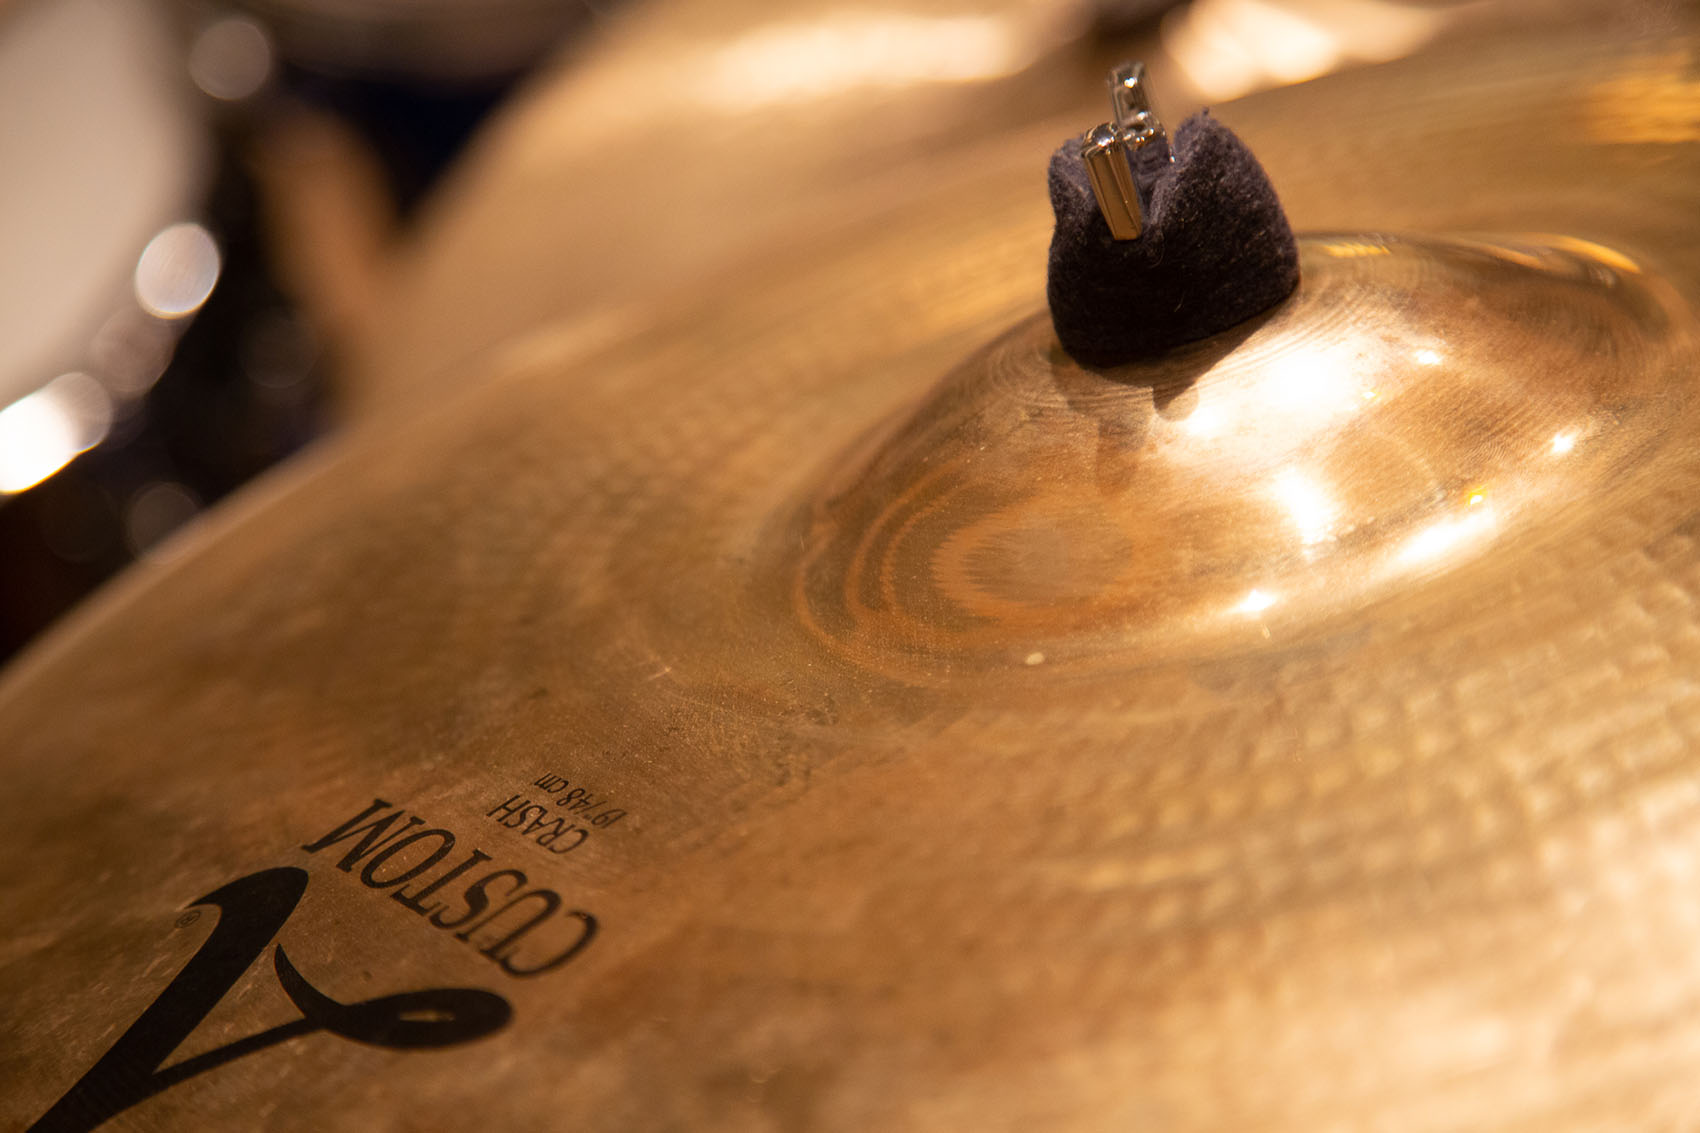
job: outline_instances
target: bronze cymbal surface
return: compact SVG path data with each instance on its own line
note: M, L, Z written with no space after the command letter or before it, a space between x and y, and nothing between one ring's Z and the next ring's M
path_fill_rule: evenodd
M1041 169L1064 124L992 140L888 215L804 245L713 293L681 293L637 333L597 348L566 324L487 355L488 382L396 430L360 429L238 501L32 651L0 685L1 1002L0 1117L68 1128L836 1128L1527 1129L1682 1126L1700 1056L1700 753L1695 304L1700 301L1700 138L1683 98L1699 45L1689 30L1655 44L1568 34L1447 52L1257 97L1221 111L1257 148L1305 239L1302 289L1268 317L1145 367L1086 372L1053 349L1041 304L1047 219Z
M1664 28L1654 7L1601 0L1503 0L1417 5L1389 0L1274 0L1270 4L1203 0L1110 42L1090 28L1114 4L1018 0L846 3L841 0L652 1L599 12L585 45L539 75L505 108L373 280L339 285L376 303L331 318L348 329L345 406L354 417L399 416L491 374L479 356L513 337L573 317L585 342L602 343L645 325L671 290L729 284L740 261L891 212L904 198L983 172L985 142L1045 123L1049 147L1103 115L1103 72L1122 57L1149 61L1158 111L1173 124L1221 96L1194 85L1203 71L1241 93L1407 52L1432 38L1567 19L1608 38ZM321 270L347 272L349 233L327 231L315 241L340 250ZM1274 122L1270 141L1313 129L1307 120ZM1520 58L1521 40L1502 35L1507 60ZM634 157L637 138L652 157Z
M354 416L401 415L474 379L481 352L569 315L580 317L586 337L599 342L632 328L625 320L636 300L657 300L683 285L700 289L756 249L781 247L865 213L894 180L911 191L917 170L950 164L956 151L988 136L1048 119L1072 103L1080 75L1096 93L1098 74L1075 59L1091 17L1086 4L1048 0L960 0L847 4L839 0L654 1L599 13L587 50L563 57L503 109L388 267L379 310L350 345L349 402Z
M1688 313L1680 298L1619 254L1575 240L1497 244L1355 235L1306 239L1302 289L1270 316L1152 362L1102 372L1079 368L1059 348L1046 315L1035 316L955 370L866 464L848 461L843 484L827 486L804 532L797 588L807 624L867 665L891 664L915 680L1082 660L1143 664L1180 655L1216 656L1263 644L1275 630L1305 633L1360 614L1381 593L1405 588L1523 524L1544 522L1573 495L1608 496L1638 463L1692 426L1681 371L1694 357Z

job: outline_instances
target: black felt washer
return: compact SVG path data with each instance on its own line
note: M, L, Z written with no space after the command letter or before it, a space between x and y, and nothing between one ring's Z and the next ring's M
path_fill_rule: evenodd
M1275 305L1295 290L1300 275L1294 236L1269 180L1250 150L1225 126L1204 111L1184 121L1174 135L1174 162L1158 175L1149 192L1144 231L1135 241L1115 241L1098 209L1076 140L1064 144L1050 159L1049 184L1056 225L1050 249L1047 293L1057 337L1071 356L1087 367L1113 367L1215 334Z

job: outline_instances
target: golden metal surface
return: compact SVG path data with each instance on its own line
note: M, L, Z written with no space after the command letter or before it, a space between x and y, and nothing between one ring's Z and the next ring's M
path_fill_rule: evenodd
M1634 103L1692 37L1645 45L1563 35L1443 54L1282 91L1222 111L1258 148L1299 227L1355 234L1307 236L1302 291L1258 324L1141 370L1088 374L1056 355L1043 324L1044 156L1077 122L996 138L868 222L825 234L719 291L680 293L639 333L593 348L571 324L512 345L479 389L394 431L362 430L245 497L34 650L0 686L1 1123L28 1124L94 1072L82 1104L145 1087L151 1056L98 1062L168 987L213 932L214 912L190 902L257 870L304 869L305 892L242 973L164 1065L165 1086L115 1116L115 1129L918 1128L1432 1129L1677 1128L1692 1120L1700 1050L1700 450L1695 439L1700 146L1590 134L1573 108L1603 87ZM470 1021L472 1000L443 994L336 1013L299 982L343 1004L445 988L499 994L512 1018L458 1046L398 1048ZM421 820L397 855L324 839L378 799ZM526 798L584 834L512 816Z
M279 197L305 196L318 207L285 218L286 243L320 265L306 283L376 287L374 314L343 344L344 311L332 310L325 329L344 357L349 415L392 419L489 375L483 355L522 334L574 317L585 343L602 343L630 328L619 321L635 300L655 304L673 288L722 284L739 264L879 216L950 164L974 173L984 142L1044 124L1047 151L1103 117L1103 73L1126 58L1148 60L1159 111L1173 125L1203 105L1359 65L1400 58L1434 40L1565 20L1591 23L1602 37L1664 30L1656 8L1612 0L1493 0L1425 7L1385 0L1193 0L1161 25L1112 42L1090 34L1092 4L1071 0L885 0L874 4L841 0L648 0L600 16L582 45L508 104L424 210L388 262L337 283L334 272L349 259L348 223L325 225L324 186L272 184ZM667 177L652 176L631 160L635 139L665 148ZM1313 129L1310 123L1282 122L1275 138Z
M667 294L669 285L697 287L753 252L789 246L888 206L889 184L913 190L915 161L948 164L963 149L1062 112L1086 86L1102 107L1102 66L1085 64L1080 41L1091 18L1085 4L1070 0L941 0L931 3L830 0L661 0L626 6L599 20L584 50L564 58L511 102L418 221L414 237L394 258L378 312L349 350L350 413L393 418L466 383L488 349L571 315L599 340L626 304ZM668 175L657 178L632 155L662 146Z
M923 682L997 676L1015 663L1087 668L1226 656L1359 619L1375 601L1487 551L1519 530L1545 525L1576 496L1605 499L1640 462L1691 428L1690 393L1681 379L1693 361L1688 309L1677 295L1621 257L1564 241L1502 244L1360 236L1306 238L1300 290L1265 319L1155 360L1105 372L1082 369L1059 350L1047 314L1035 315L958 367L868 456L846 460L841 481L824 486L799 532L798 608L812 630L861 664Z

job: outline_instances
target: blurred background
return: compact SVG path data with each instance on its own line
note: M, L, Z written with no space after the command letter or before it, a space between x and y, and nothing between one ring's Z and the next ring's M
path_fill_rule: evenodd
M540 330L589 345L622 332L671 294L723 276L742 259L871 206L880 184L914 184L977 140L1092 105L1113 62L1146 59L1159 111L1172 124L1197 107L1411 54L1453 37L1499 37L1513 66L1519 28L1562 21L1621 22L1655 38L1684 0L882 0L715 0L0 0L0 662L130 562L172 553L168 536L275 463L334 431L377 427L452 400L492 351L521 349Z

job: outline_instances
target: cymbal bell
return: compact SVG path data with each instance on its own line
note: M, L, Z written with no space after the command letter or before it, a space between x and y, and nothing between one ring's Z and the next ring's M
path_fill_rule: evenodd
M1082 369L1063 353L1043 313L966 360L866 460L850 460L799 528L798 607L809 626L868 667L894 666L911 680L988 678L1015 665L1125 664L1229 654L1359 616L1384 592L1402 590L1579 497L1609 497L1628 468L1687 431L1686 400L1672 380L1694 357L1689 316L1680 296L1618 253L1573 239L1505 244L1351 235L1305 239L1301 290L1268 316L1157 359L1105 371Z
M608 1127L1658 1127L1685 1119L1700 1028L1693 878L1700 868L1694 663L1700 456L1692 441L1700 238L1691 225L1700 147L1621 128L1662 113L1697 41L1610 46L1568 32L1524 43L1514 63L1495 44L1338 77L1223 109L1257 146L1306 239L1301 292L1259 322L1141 368L1086 372L1050 348L1043 314L1044 154L1071 126L996 138L873 221L827 234L717 290L678 294L600 343L564 323L487 356L488 381L397 429L363 428L251 492L35 649L0 685L0 894L8 1122L327 1129L468 1124Z

